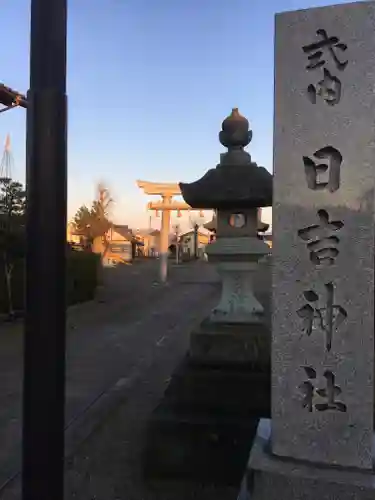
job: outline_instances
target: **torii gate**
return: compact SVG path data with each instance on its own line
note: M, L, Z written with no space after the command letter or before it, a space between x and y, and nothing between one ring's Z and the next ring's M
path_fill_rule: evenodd
M160 238L160 278L161 282L166 282L167 278L168 260L168 249L171 213L171 211L177 211L179 217L181 212L186 210L190 211L194 209L184 202L173 201L173 197L181 195L181 191L178 183L158 183L138 180L137 183L138 187L143 190L145 194L161 196L162 200L148 203L147 208L149 210L154 210L157 215L160 210L162 212L162 216Z

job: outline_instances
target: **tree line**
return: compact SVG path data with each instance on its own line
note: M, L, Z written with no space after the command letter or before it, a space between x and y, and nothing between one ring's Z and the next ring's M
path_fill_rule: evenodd
M10 178L2 177L0 181L0 264L1 270L0 275L4 277L10 319L14 316L12 293L12 274L14 267L20 259L24 259L26 248L25 226L26 218L26 191L23 184ZM74 232L83 237L87 249L104 255L108 244L106 235L111 226L109 218L109 211L113 201L107 188L100 183L97 188L97 195L90 208L84 205L79 208L73 219Z

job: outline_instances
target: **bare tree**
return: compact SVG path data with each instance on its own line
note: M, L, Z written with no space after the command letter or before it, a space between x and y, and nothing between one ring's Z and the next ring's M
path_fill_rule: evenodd
M109 248L108 231L112 224L110 221L110 209L114 202L113 198L111 197L109 189L101 181L97 187L97 199L93 201L92 211L100 229L100 233L94 241L94 251L96 250L102 255L102 259L106 254Z
M107 234L112 224L110 220L110 210L114 201L110 194L109 189L102 183L98 183L96 190L96 195L94 200L90 209L85 206L80 207L75 216L73 222L76 233L81 234L89 243L95 252L100 253L103 257L106 253L109 245Z

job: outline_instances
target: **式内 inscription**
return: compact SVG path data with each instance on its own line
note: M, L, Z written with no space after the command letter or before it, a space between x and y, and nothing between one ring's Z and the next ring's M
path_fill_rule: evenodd
M308 55L308 63L305 68L308 70L315 70L323 67L323 77L316 85L310 84L307 89L307 94L310 101L315 105L317 96L320 96L328 105L333 106L339 103L341 99L342 84L340 79L329 71L326 67L327 62L324 56L325 52L329 53L336 67L339 71L343 71L348 64L348 60L341 60L337 54L340 50L341 53L346 51L348 47L345 43L340 42L339 38L335 36L328 37L326 30L322 29L318 29L316 33L320 40L314 43L302 47L303 52Z
M341 96L341 90L342 86L341 82L337 77L333 75L324 67L323 74L323 78L316 85L310 84L307 89L308 96L311 103L315 104L317 96L321 97L330 105L334 105L340 102Z

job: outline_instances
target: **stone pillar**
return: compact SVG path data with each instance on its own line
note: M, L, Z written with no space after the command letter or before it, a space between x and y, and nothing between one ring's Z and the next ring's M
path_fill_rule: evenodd
M375 2L358 2L350 4L281 14L276 17L276 49L274 162L273 303L272 348L272 420L260 423L250 459L249 470L251 496L252 500L369 500L375 498L374 449L374 233L375 151L373 118L375 113L374 75L375 29Z
M170 220L170 210L166 209L162 209L162 214L161 228L160 237L160 280L163 284L167 281L168 267L168 250L169 242ZM171 196L163 196L163 205L171 202Z

